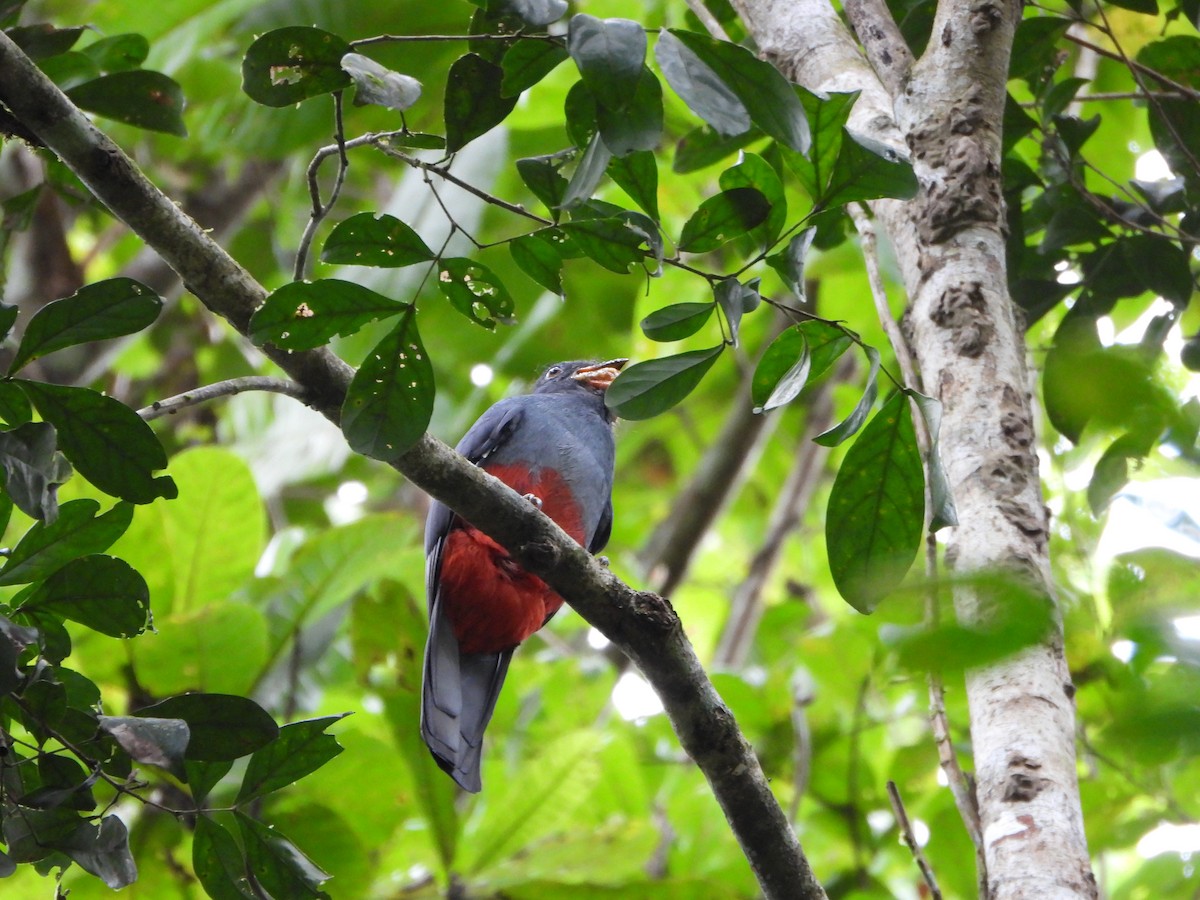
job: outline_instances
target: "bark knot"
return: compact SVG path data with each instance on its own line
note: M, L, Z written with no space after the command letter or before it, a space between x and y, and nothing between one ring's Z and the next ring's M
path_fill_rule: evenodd
M1018 770L1010 772L1006 780L1003 800L1007 802L1022 802L1032 800L1050 784L1049 780L1037 774L1041 767L1041 762L1021 756L1014 756L1008 760L1008 768Z
M978 36L987 32L999 25L1003 17L1002 10L998 4L990 0L971 9L970 26L973 33Z
M956 351L962 356L976 358L981 355L993 337L995 330L988 314L987 305L981 282L973 281L948 287L936 301L930 313L931 320L941 327L951 329L954 333L952 340Z
M641 622L657 630L665 632L671 630L679 625L679 619L669 601L660 595L649 592L639 591L634 594L631 605L635 614Z

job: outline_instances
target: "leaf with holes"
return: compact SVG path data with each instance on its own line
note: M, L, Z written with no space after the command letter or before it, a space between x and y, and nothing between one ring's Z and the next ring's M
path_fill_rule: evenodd
M337 279L324 279L312 282L289 282L271 294L250 319L249 336L258 345L269 343L286 350L309 350L324 345L334 337L353 334L370 322L398 315L411 308L409 304L393 300L357 284Z
M243 89L255 102L272 107L287 107L309 98L349 87L354 82L341 66L343 57L352 51L350 44L337 35L314 27L290 26L268 32L254 41L247 51L242 65Z
M715 307L713 303L688 302L668 306L655 311L641 321L640 326L648 338L657 341L675 341L688 337L695 333L708 321Z
M75 559L63 566L24 597L20 608L31 612L46 611L71 620L111 637L126 638L142 633L147 625L149 614L149 590L142 576L121 559L96 554Z
M831 575L839 592L851 606L863 613L872 613L882 599L901 583L920 547L924 516L924 479L907 396L899 391L874 417L844 457L830 493L825 531Z
M636 364L625 369L607 390L605 400L607 407L620 417L628 419L643 419L650 418L678 404L696 387L724 349L724 344L708 349L693 351Z
M352 449L367 456L387 462L395 459L416 443L427 429L432 413L435 392L433 370L417 330L415 311L409 308L395 327L368 355L351 382L342 410L342 429Z
M321 256L323 263L371 266L385 268L402 267L432 260L435 255L417 233L403 221L390 215L365 212L350 217L337 225L326 241Z
M505 97L501 91L503 68L474 53L468 53L454 62L449 71L444 99L444 117L447 134L447 151L453 153L502 122L515 107L518 97Z
M514 322L514 302L506 287L492 271L481 263L467 258L446 258L439 261L438 287L456 309L476 324L491 330L497 323L510 324Z
M51 302L40 309L29 322L9 370L10 375L32 360L59 349L91 341L104 340L138 332L154 322L162 308L162 299L146 286L127 278L115 278L85 286L71 296Z
M176 487L169 476L153 476L153 471L167 466L166 455L156 435L134 410L114 399L88 389L53 385L19 380L20 385L44 419L56 428L58 448L83 476L98 488L114 496L139 504L149 503L160 496L170 499L177 495Z
M752 187L741 187L724 191L705 200L685 224L677 247L682 252L699 253L708 252L762 224L770 213L770 203L760 190Z
M567 50L579 69L582 79L599 103L615 111L625 110L634 96L643 70L646 54L647 40L644 28L636 22L620 18L601 19L585 14L576 14L569 23Z
M139 718L180 719L187 723L190 735L185 759L208 761L227 761L246 756L265 746L277 737L280 729L270 715L251 699L233 695L213 693L192 693L172 697L136 711L134 715Z

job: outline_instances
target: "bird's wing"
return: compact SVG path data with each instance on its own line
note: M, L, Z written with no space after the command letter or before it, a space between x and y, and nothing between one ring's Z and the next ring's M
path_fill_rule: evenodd
M439 765L467 791L478 792L481 787L479 769L482 738L504 680L512 653L461 655L451 624L440 607L439 588L443 546L454 522L454 512L437 500L432 501L426 525L426 583L430 617L430 631L425 651L421 722L421 733ZM503 401L485 412L455 448L477 466L508 441L524 414L518 404Z
M614 514L610 487L608 500L606 503L595 531L588 546L589 553L597 554L606 546L611 535Z

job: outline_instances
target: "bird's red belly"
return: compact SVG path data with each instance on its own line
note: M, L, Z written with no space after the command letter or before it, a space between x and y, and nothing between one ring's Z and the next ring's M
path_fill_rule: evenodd
M563 599L542 580L524 571L499 544L469 524L460 521L448 534L442 553L440 594L445 612L452 625L461 652L466 654L499 652L516 646L537 631L562 605ZM554 471L543 469L536 478L525 468L486 465L487 470L520 493L533 494L541 500L543 511L558 523L572 538L581 543L585 537L578 508L561 478Z

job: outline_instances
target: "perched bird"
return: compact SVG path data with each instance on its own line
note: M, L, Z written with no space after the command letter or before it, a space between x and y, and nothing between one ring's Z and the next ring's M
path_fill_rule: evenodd
M426 582L431 624L424 659L421 733L439 765L466 791L479 792L482 740L515 648L545 624L560 608L564 600L539 578L524 571L499 544L436 500L431 506L426 525ZM604 394L627 360L616 359L605 362L572 361L551 365L540 375L530 394L504 399L487 410L460 441L457 451L528 498L579 543L594 553L602 549L610 536L613 514L611 498L614 463L613 414L605 407Z

